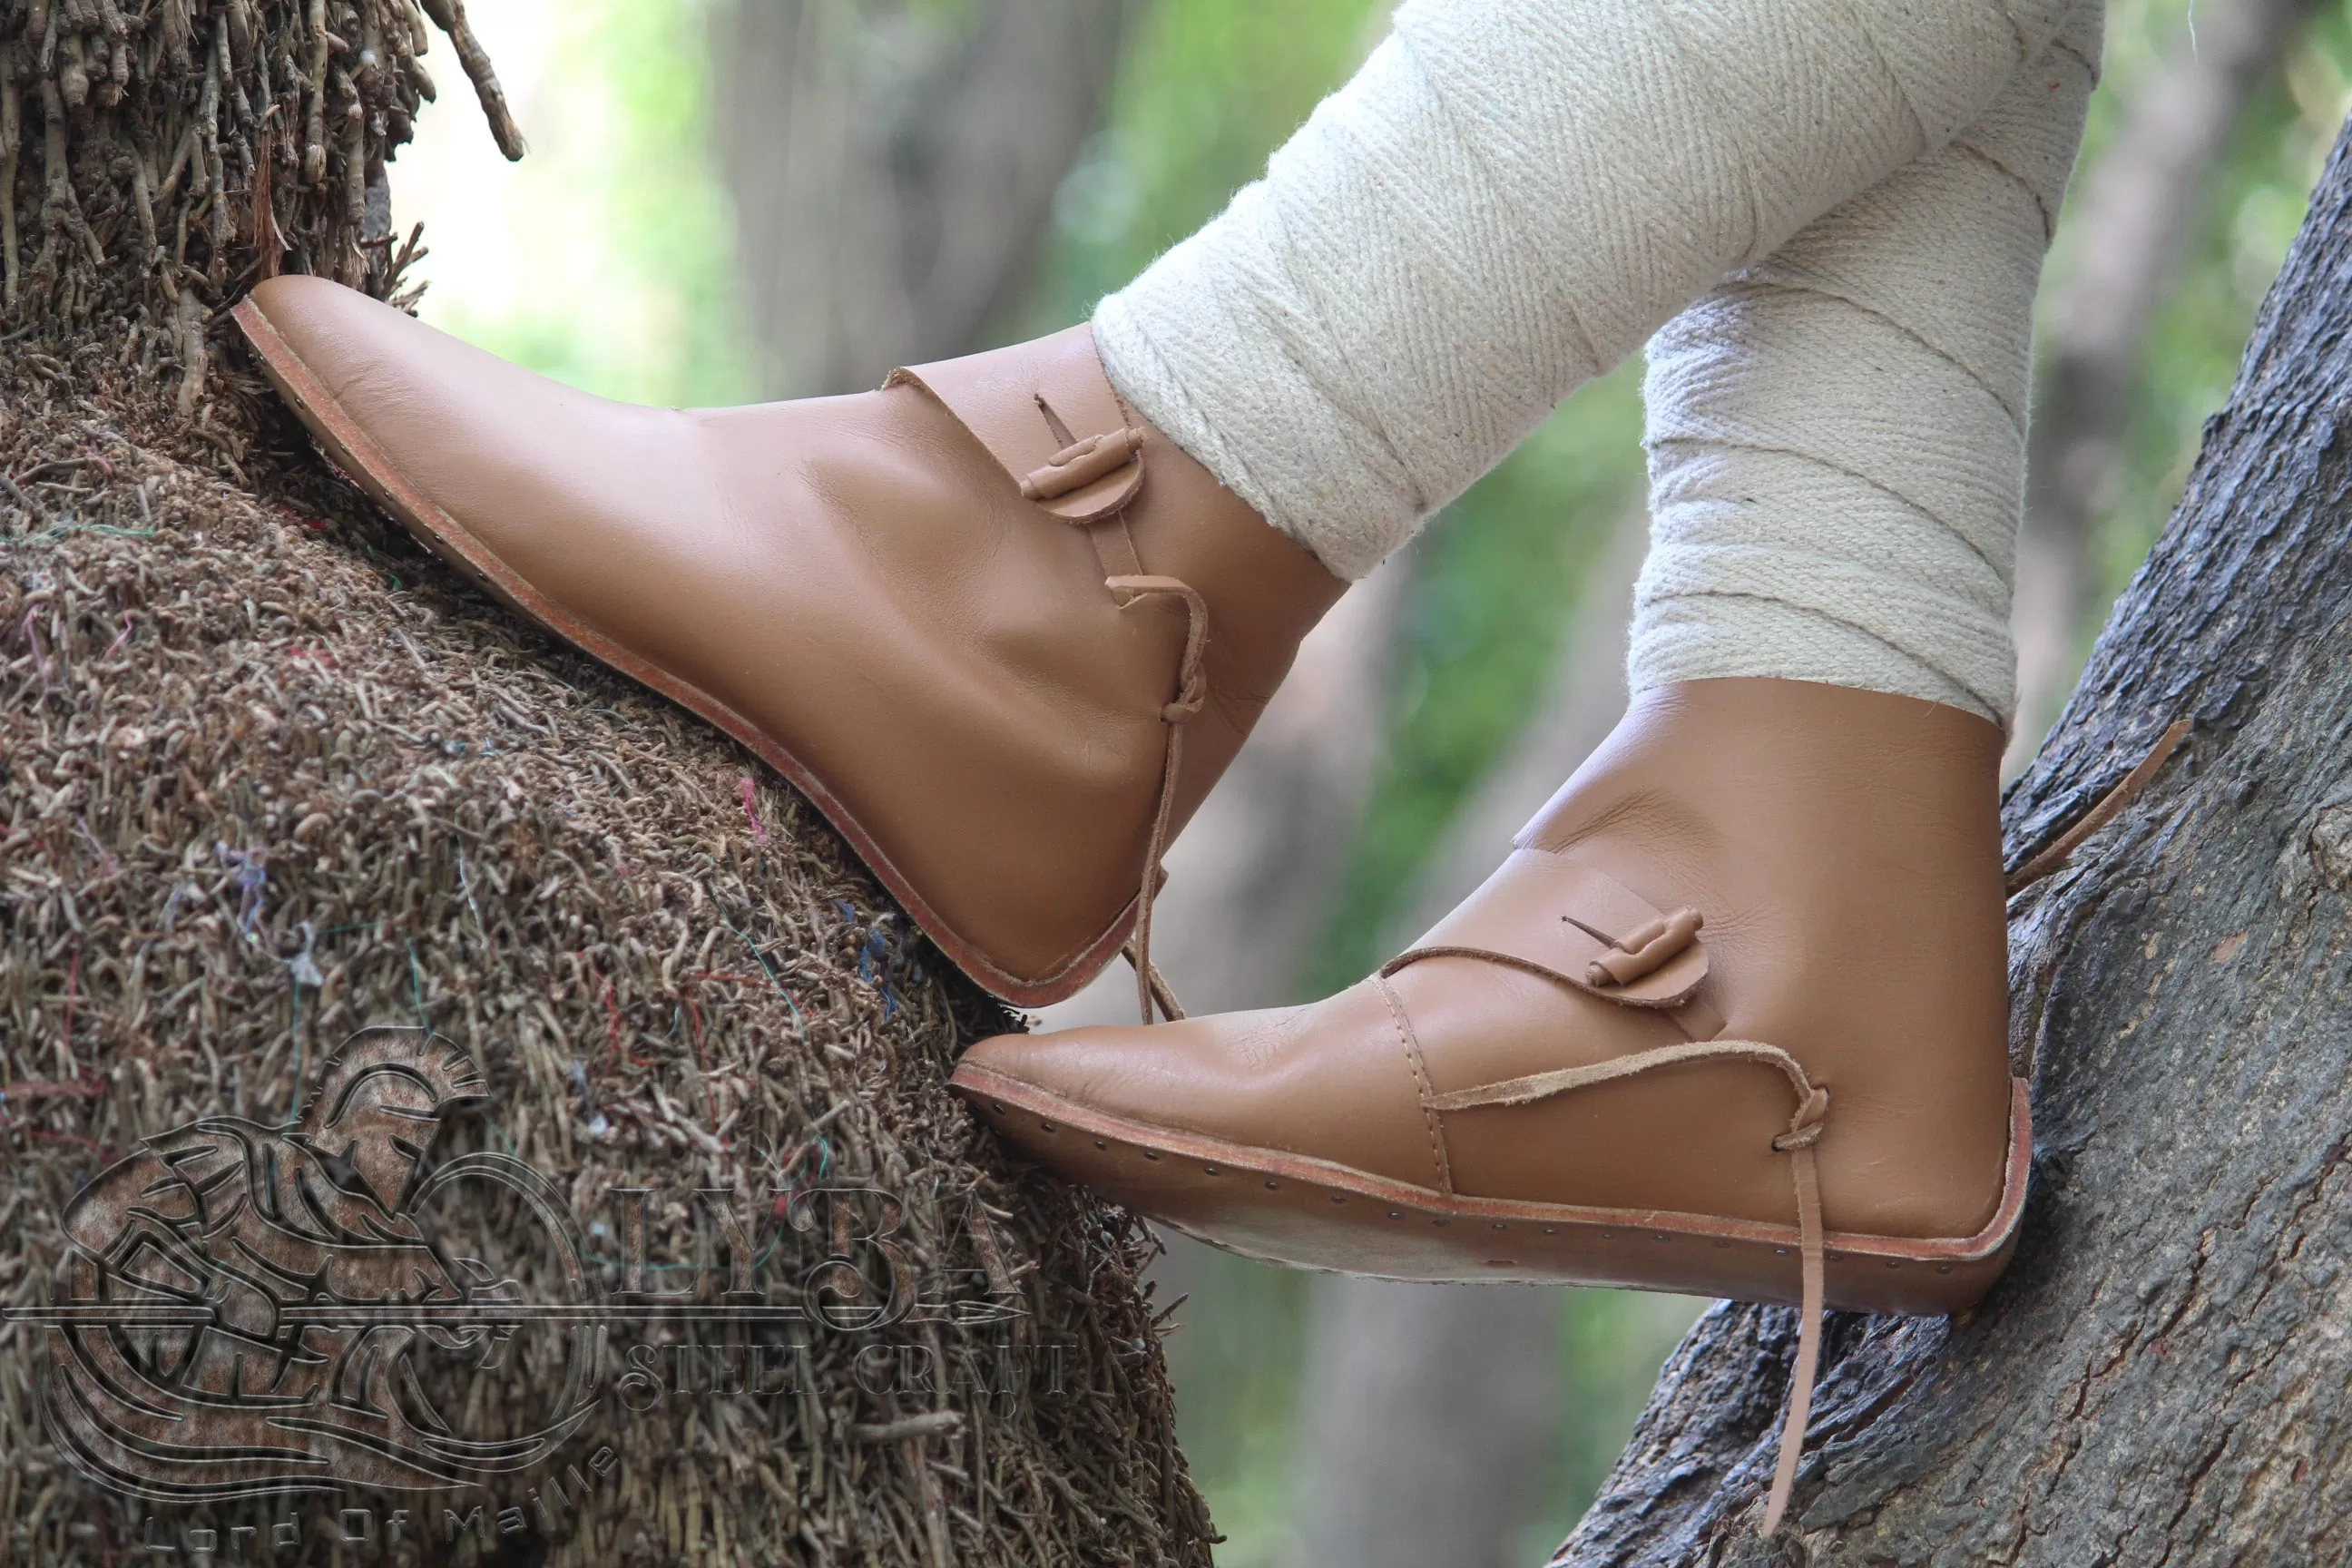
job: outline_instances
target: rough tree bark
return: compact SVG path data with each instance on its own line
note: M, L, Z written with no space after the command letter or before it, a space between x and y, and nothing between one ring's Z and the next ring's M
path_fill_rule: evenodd
M738 219L740 284L761 348L763 379L772 395L793 396L868 390L897 366L975 351L990 321L1013 303L1052 228L1052 199L1087 137L1095 132L1135 0L975 0L950 6L908 0L865 5L840 0L733 0L713 27L721 100L720 147Z
M747 1381L744 1327L697 1359L676 1324L612 1328L599 1397L546 1468L453 1491L326 1490L247 1501L142 1502L82 1479L42 1422L39 1378L63 1331L0 1321L0 1563L238 1563L1206 1564L1206 1520L1179 1457L1155 1325L1137 1282L1150 1240L1128 1216L1004 1164L942 1087L954 1050L1006 1016L917 940L824 823L729 742L522 626L440 569L319 461L223 332L222 310L258 275L300 267L394 294L405 248L370 228L371 197L422 93L425 20L404 0L0 0L0 240L9 296L0 335L0 1307L54 1302L68 1250L62 1218L95 1176L174 1128L222 1117L298 1164L285 1128L340 1043L373 1025L433 1030L478 1063L488 1102L440 1131L436 1165L490 1155L537 1173L548 1211L445 1205L435 1222L533 1300L630 1306L682 1280L720 1305L802 1309ZM409 1349L419 1394L464 1439L513 1436L544 1417L566 1339L523 1329L489 1366ZM502 121L480 52L461 37L460 58ZM435 24L463 31L457 0L421 0ZM857 1322L855 1308L904 1303L897 1322ZM896 1218L897 1258L860 1239Z
M2352 157L2340 139L2173 521L2116 609L2057 729L2004 806L2012 865L2055 838L2179 717L2194 720L2192 739L2135 805L2011 909L2013 1051L2036 1085L2034 1182L2016 1265L1982 1307L1957 1320L1836 1319L1789 1532L1772 1544L1754 1535L1796 1335L1790 1311L1725 1306L1710 1311L1676 1352L1603 1496L1554 1559L1561 1566L1806 1562L1842 1564L2310 1564L2352 1556L2352 1459L2341 1394L2352 1382L2352 1306L2344 1263L2352 1231Z

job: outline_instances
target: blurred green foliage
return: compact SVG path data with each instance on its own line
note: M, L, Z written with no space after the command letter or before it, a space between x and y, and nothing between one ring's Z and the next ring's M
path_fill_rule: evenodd
M528 279L488 311L446 289L427 297L425 316L495 352L599 395L654 405L723 405L750 397L754 380L736 309L730 215L711 142L712 68L705 37L711 0L562 0L550 11L545 58L536 63L543 86L521 107L532 151L510 171L499 170L508 205L507 224Z
M1293 1511L1292 1462L1312 1278L1175 1239L1171 1241L1174 1282L1191 1296L1165 1345L1177 1394L1179 1437L1192 1476L1210 1504L1213 1521L1226 1540L1216 1551L1217 1568L1288 1568Z
M1300 989L1318 997L1352 984L1388 958L1427 857L1465 798L1506 752L1548 690L1588 566L1639 500L1643 478L1639 364L1631 363L1579 392L1506 460L1440 514L1413 549L1379 768L1325 940Z
M1055 236L1033 293L1030 326L1042 331L1086 318L1100 297L1124 285L1159 254L1221 210L1235 190L1262 174L1267 156L1376 42L1386 6L1370 0L1164 0L1146 6L1129 40L1103 125L1065 181L1055 204Z
M1531 1564L1544 1563L1590 1506L1633 1432L1664 1362L1705 1303L1685 1298L1603 1289L1567 1291L1561 1321L1561 1355L1567 1373L1570 1407L1544 1513L1525 1522L1517 1561Z
M2209 184L2196 228L2146 342L2145 368L2136 386L2116 482L2098 508L2095 561L2105 597L2122 591L2172 513L2198 452L2204 423L2224 403L2257 310L2305 215L2310 191L2352 104L2352 5L2324 5L2277 72L2247 104L2217 174ZM2084 167L2103 155L2114 141L2119 107L2151 77L2163 52L2177 46L2194 18L2179 0L2109 0L2107 70L2087 129ZM2087 236L2062 223L2048 268L2053 283L2065 277ZM2084 652L2100 627L2088 624L2077 630ZM2045 306L2060 295L2053 287L2043 293Z

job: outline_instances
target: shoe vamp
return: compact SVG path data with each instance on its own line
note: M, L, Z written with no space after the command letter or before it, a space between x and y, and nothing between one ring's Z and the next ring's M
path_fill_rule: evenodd
M1793 1223L1795 1200L1788 1156L1770 1148L1796 1109L1788 1079L1776 1068L1750 1063L1687 1063L1563 1091L1526 1104L1485 1106L1439 1112L1452 1181L1463 1195L1528 1203L1678 1213ZM1610 1004L1522 971L1471 959L1441 958L1412 964L1390 982L1410 1018L1435 1093L1454 1093L1686 1042L1664 1014Z
M1240 1158L1248 1151L1298 1155L1436 1191L1444 1184L1433 1120L1422 1106L1418 1078L1394 1017L1375 986L1367 984L1310 1006L1202 1017L1149 1027L1105 1027L1000 1037L976 1045L967 1060L1119 1120L1229 1145Z

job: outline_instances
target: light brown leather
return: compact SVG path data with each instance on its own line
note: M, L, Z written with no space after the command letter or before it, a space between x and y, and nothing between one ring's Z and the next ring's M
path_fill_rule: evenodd
M1791 681L1727 679L1651 691L1527 829L1497 874L1416 944L1366 982L1313 1006L1131 1028L997 1037L971 1048L952 1079L990 1121L1045 1162L1177 1228L1245 1254L1297 1266L1394 1277L1629 1284L1801 1304L1801 1347L1762 1527L1770 1534L1789 1506L1827 1307L1949 1312L1989 1289L2015 1242L2032 1136L2023 1086L2009 1077L1995 726L1960 710L1906 699Z
M1828 1226L1849 1235L1941 1242L1979 1237L2004 1205L2013 1103L2006 1055L2005 931L1995 807L2000 732L1984 720L1924 701L1801 682L1728 679L1653 690L1527 829L1501 871L1384 975L1308 1008L1133 1029L1100 1028L986 1040L968 1053L959 1081L1014 1080L1121 1121L1356 1169L1460 1197L1787 1224L1792 1219L1789 1164L1773 1144L1791 1109L1780 1073L1752 1062L1698 1062L1528 1103L1437 1110L1438 1097L1686 1041L1675 969L1703 962L1708 1034L1780 1047L1831 1092L1835 1106L1818 1152ZM1704 917L1691 951L1646 977L1664 993L1612 999L1582 980L1601 944L1577 922L1608 932L1687 908ZM1194 1213L1186 1223L1213 1236L1221 1216Z
M1466 955L1504 962L1620 1005L1670 1010L1689 1001L1707 975L1706 947L1697 940L1704 916L1686 909L1665 917L1598 871L1574 858L1523 848L1476 893L1380 973L1389 976L1428 958Z
M1037 1006L1072 994L1117 952L1136 924L1192 609L1175 593L1105 585L1118 574L1176 580L1206 614L1197 711L1183 715L1181 766L1164 795L1168 831L1181 827L1230 760L1289 666L1298 640L1345 587L1123 405L1101 372L1088 328L898 374L875 394L729 409L650 409L598 399L511 365L338 285L292 276L264 282L237 312L274 383L338 461L431 547L567 639L729 730L806 790L955 963L1013 1003Z
M1651 692L1520 837L1503 868L1433 931L1366 983L1316 1005L1141 1030L1088 1030L982 1041L952 1078L986 1120L1049 1164L1181 1231L1272 1262L1396 1278L1604 1283L1795 1303L1801 1337L1761 1528L1772 1534L1790 1504L1828 1308L1948 1313L1989 1290L2014 1247L2032 1150L2027 1084L2005 1075L2002 901L1993 790L2000 739L1987 722L1928 703L1798 683L1722 679ZM2190 731L2185 720L2009 886L2049 874L2144 788Z

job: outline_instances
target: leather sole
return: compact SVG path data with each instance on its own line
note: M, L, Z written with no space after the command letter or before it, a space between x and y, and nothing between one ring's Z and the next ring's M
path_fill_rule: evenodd
M1006 973L934 910L850 812L792 752L716 698L655 666L573 617L510 569L488 546L406 483L248 297L231 311L273 384L334 461L425 547L503 604L557 637L726 732L789 781L823 814L930 940L963 973L1015 1007L1043 1007L1074 995L1118 954L1133 925L1134 904L1076 957L1047 976L1031 979Z
M1104 1113L969 1063L952 1079L989 1123L1017 1144L1045 1152L1056 1171L1155 1220L1222 1249L1288 1267L1403 1280L1600 1285L1800 1305L1797 1226L1680 1213L1572 1206L1451 1195L1321 1160L1150 1126ZM1929 1240L1826 1232L1826 1304L1832 1310L1942 1316L1974 1305L1998 1279L2014 1245L2030 1170L2031 1123L2026 1085L2013 1079L2010 1142L2001 1201L1988 1226L1973 1237Z

